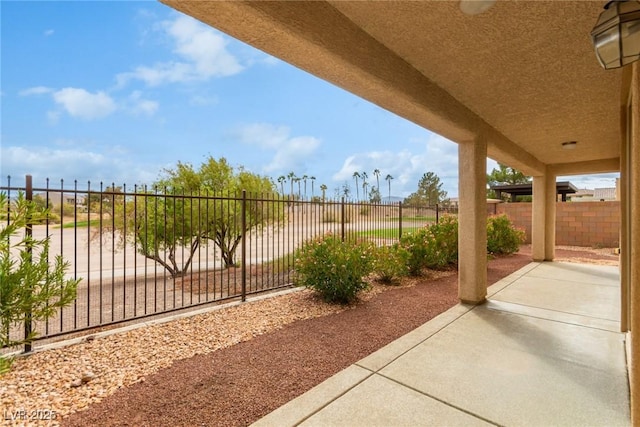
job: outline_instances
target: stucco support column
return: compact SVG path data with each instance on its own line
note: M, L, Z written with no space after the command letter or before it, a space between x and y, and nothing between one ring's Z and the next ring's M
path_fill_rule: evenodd
M640 156L640 62L635 62L632 68L631 91L632 101L630 106L629 117L631 121L628 136L630 145L629 149L627 190L630 216L629 221L630 234L628 244L630 248L629 268L630 284L630 301L631 309L629 326L631 331L630 358L629 363L630 367L631 425L640 425L640 288Z
M487 208L486 199L486 167L487 145L486 138L482 134L473 141L458 143L459 161L459 237L458 241L459 253L459 298L462 302L476 304L484 301L487 293L487 272L486 231Z
M545 221L544 228L545 232L544 255L544 261L552 261L555 256L556 218L557 188L556 190L556 176L549 171L549 167L547 165L545 177Z
M620 327L622 332L628 332L630 329L630 296L631 292L630 265L631 248L630 244L631 228L631 215L630 196L629 192L630 186L630 180L629 173L631 168L630 159L630 151L631 147L630 143L627 139L627 126L632 117L625 117L623 125L623 131L624 137L621 144L620 169L620 178L618 182L618 186L620 205L620 218L621 216L619 247L620 251L619 263L621 287L621 297L620 301L621 309Z
M533 176L532 223L532 231L531 235L532 249L532 257L534 261L542 261L545 259L546 249L546 188L546 176Z

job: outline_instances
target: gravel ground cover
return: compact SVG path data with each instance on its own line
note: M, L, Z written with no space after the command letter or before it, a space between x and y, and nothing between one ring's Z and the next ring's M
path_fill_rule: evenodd
M83 409L122 388L138 382L145 382L145 377L171 365L173 361L211 352L251 339L261 334L275 330L297 320L329 314L344 309L319 302L309 290L289 294L233 306L154 326L145 327L96 339L89 339L82 343L66 347L36 353L28 357L17 359L12 370L1 378L0 397L4 421L14 413L17 417L26 418L18 411L35 412L33 417L27 416L27 425L57 425L64 416ZM34 411L43 411L42 418L48 418L43 412L48 412L50 419L37 420L41 415Z
M127 426L162 426L247 425L311 388L325 379L432 318L457 303L457 277L455 272L445 272L426 277L404 280L401 286L391 287L376 285L354 305L346 307L325 304L309 291L303 290L221 309L207 313L83 342L73 346L42 352L17 360L12 371L0 379L0 400L5 423L16 425ZM521 254L490 260L488 280L492 283L529 263L530 257L525 246ZM565 249L567 258L577 257L596 261L614 261L611 255Z

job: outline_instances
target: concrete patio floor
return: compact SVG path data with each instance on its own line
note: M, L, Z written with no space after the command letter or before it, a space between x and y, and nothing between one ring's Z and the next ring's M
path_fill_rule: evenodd
M479 425L533 426L630 426L629 395L625 350L625 335L620 332L620 281L617 267L566 263L532 263L489 287L487 303L479 306L458 305L339 373L253 424L257 426L421 426Z

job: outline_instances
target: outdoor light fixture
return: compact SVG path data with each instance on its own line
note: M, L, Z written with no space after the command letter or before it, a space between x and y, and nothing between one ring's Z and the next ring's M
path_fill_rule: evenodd
M575 141L566 141L568 142L564 142L561 144L563 149L567 150L571 150L576 148L577 142Z
M482 13L490 9L494 4L497 0L461 0L459 5L462 12L468 15L477 15Z
M598 60L604 69L613 69L621 67L640 59L640 1L621 1L609 1L604 7L605 10L601 13L595 26L591 33L592 39Z

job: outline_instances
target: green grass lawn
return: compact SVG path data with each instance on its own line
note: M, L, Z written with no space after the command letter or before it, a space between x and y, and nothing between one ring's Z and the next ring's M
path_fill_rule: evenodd
M398 239L398 228L389 228L387 229L377 229L357 232L356 235L359 237L375 238L394 239ZM417 230L422 227L403 227L402 230L403 234L409 233L413 232Z
M62 228L64 229L78 227L78 228L87 227L97 227L101 224L100 223L99 219L93 219L95 220L87 221L89 220L74 222L70 222L66 223L61 226L57 226L54 228Z
M415 216L413 217L404 217L402 218L403 222L435 222L437 217L433 216ZM385 218L385 221L390 221L397 222L399 221L399 217L388 217L390 218Z

